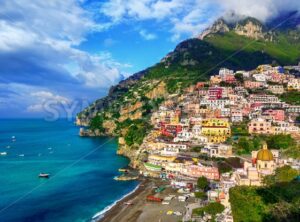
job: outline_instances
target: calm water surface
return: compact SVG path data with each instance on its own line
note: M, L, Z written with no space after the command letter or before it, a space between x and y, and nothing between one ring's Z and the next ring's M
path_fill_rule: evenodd
M137 185L137 181L121 182L113 180L114 176L118 175L118 169L129 164L126 158L116 155L117 143L114 138L82 138L78 136L78 128L74 126L73 122L62 120L51 122L47 122L43 120L0 120L0 153L6 152L7 155L0 155L0 221L10 222L33 221L59 222L80 221L90 221L91 217L134 189ZM49 173L53 176L48 179L38 179L39 172Z

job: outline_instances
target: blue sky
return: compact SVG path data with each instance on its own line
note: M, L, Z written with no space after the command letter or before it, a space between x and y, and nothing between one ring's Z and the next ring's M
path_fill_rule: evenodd
M267 0L263 3L257 0L250 1L242 0L238 1L232 0L223 1L219 0L99 0L53 0L49 1L27 0L6 0L1 3L0 14L0 113L1 117L43 117L54 107L60 107L61 115L65 115L65 110L80 109L96 99L106 95L109 87L130 75L146 68L156 63L176 46L182 40L196 36L217 18L229 11L237 11L242 14L254 16L263 21L277 14L280 8L299 8L299 3L294 0L288 0L289 4L284 4L277 0Z

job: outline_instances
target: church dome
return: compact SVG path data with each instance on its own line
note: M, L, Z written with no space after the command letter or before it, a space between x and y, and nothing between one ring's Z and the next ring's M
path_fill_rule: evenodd
M264 161L272 161L274 158L272 153L269 149L268 151L267 144L265 143L264 142L263 147L262 149L258 151L257 156L257 160Z

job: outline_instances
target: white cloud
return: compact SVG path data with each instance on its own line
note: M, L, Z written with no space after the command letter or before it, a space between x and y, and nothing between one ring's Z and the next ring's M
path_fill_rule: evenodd
M263 0L265 1L257 0L237 0L239 1L233 0L226 0L228 1L217 0L221 5L223 10L226 11L232 11L236 13L237 14L254 17L264 22L271 18L278 16L280 13L289 11L300 10L300 1L298 0L284 0L286 1L278 0Z
M264 22L282 12L293 10L300 10L300 0L287 0L285 1L279 0L228 0L152 0L109 0L103 4L100 10L101 13L111 19L112 24L116 24L130 20L140 21L149 20L154 20L157 22L162 22L157 25L159 25L167 23L172 36L171 38L174 42L180 40L182 36L189 37L195 36L208 26L217 18L229 12L234 12L237 14L254 17Z
M81 50L75 47L84 42L86 36L89 32L101 30L107 28L105 24L96 24L93 20L91 14L80 6L78 1L74 0L54 0L48 1L12 0L3 2L0 8L0 58L2 62L9 61L9 64L0 67L1 77L1 81L9 82L14 81L19 83L34 84L42 84L47 82L48 86L53 88L52 81L67 81L74 84L82 82L87 86L91 86L89 77L85 79L83 76L89 76L94 75L96 79L99 77L103 81L95 81L92 87L96 87L95 83L99 83L98 87L103 87L108 88L110 84L115 84L122 76L119 69L121 64L117 67L113 67L116 63L108 64L98 56ZM71 63L76 64L78 73L71 73L66 67Z
M144 38L146 40L153 40L157 38L157 36L155 34L151 33L150 33L147 31L143 29L139 31L139 33L143 39Z
M131 18L139 20L154 19L162 19L173 14L179 13L180 9L189 2L182 0L172 0L168 1L160 0L126 0L128 1L120 0L109 0L103 4L100 11L105 15L111 18L113 22L117 23L127 18Z
M57 94L47 91L38 91L30 94L30 95L34 100L34 104L29 105L26 110L28 112L45 112L45 106L48 104L55 104L59 105L66 104L70 103L70 100L67 98Z
M48 100L52 100L64 103L66 103L70 101L68 98L58 95L55 94L51 92L47 91L37 91L39 92L35 92L31 93L31 97L32 96L43 102L47 101Z

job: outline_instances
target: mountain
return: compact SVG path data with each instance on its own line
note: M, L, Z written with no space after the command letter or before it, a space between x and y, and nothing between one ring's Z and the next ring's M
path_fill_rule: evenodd
M298 13L292 12L289 14L282 15L264 24L254 18L246 17L237 21L228 21L224 18L220 18L210 27L202 32L198 37L186 40L177 45L175 49L164 57L160 62L149 68L134 75L114 86L109 91L108 96L98 100L78 114L77 124L91 126L88 135L121 135L127 138L127 145L136 139L145 136L147 131L150 127L147 119L152 110L157 108L167 95L180 92L185 88L194 83L207 80L209 76L217 72L219 68L226 67L234 70L241 69L253 69L262 64L273 64L286 65L298 63L300 56L300 41L299 18ZM135 132L141 133L137 136ZM142 142L138 139L138 143Z

